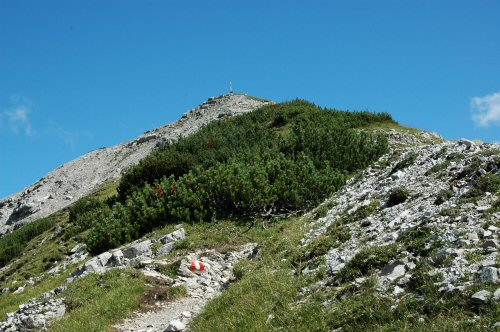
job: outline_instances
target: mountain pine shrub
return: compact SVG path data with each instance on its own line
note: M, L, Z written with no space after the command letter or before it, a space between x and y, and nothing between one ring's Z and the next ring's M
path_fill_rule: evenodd
M341 186L353 172L365 167L388 150L387 139L382 135L368 134L354 129L378 122L393 122L390 115L365 112L349 112L323 109L301 99L290 102L267 106L257 111L209 124L192 135L172 143L161 146L138 164L125 173L118 187L118 202L83 213L88 217L80 221L91 228L86 242L92 253L98 253L135 239L160 226L170 223L189 222L207 222L230 217L247 218L285 214L312 208Z

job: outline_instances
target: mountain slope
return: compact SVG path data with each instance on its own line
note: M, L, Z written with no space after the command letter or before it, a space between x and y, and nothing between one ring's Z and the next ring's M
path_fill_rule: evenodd
M65 208L40 224L45 225L0 272L1 287L5 289L0 296L0 314L16 311L5 316L0 329L48 329L53 331L124 330L177 331L186 327L193 331L336 330L406 330L410 331L489 330L500 324L499 256L500 216L500 145L467 141L444 141L438 135L400 126L384 115L354 114L322 109L301 100L265 107L257 112L209 126L179 144L158 150L152 160L136 167L129 193L125 200L116 197L109 201L107 188L85 199L90 205L73 204L68 210L80 213L72 222ZM315 181L301 187L296 184L308 180L311 174L290 172L306 155L330 178L333 174L323 163L335 156L327 165L333 165L342 158L347 165L368 150L386 141L372 158L362 159L368 167L350 167L343 173L348 182L336 192L324 191L321 198L329 197L316 208L317 200L301 202L309 211L285 208L289 200L303 198L301 188L312 192L320 189ZM187 173L148 185L137 181L161 164L170 163L169 154L174 152L192 161ZM262 146L287 152L289 161L271 177L262 176L268 161L253 156ZM133 224L150 225L137 241L110 246L106 230L123 232ZM252 136L255 119L261 119L265 131L257 145L239 142L230 149L235 155L221 151L218 144L236 135L242 140ZM108 242L107 250L94 257L82 243L89 239L90 233ZM334 134L336 126L328 128L321 112L331 112L342 119L340 127L351 131ZM83 218L96 201L114 206L105 219L99 209ZM357 140L353 132L382 133L388 140ZM75 231L79 218L91 221L91 228ZM268 160L275 162L287 154L268 152ZM196 271L194 261L206 263L206 271ZM175 159L166 172L184 165ZM254 198L266 199L251 205L240 205ZM283 186L273 187L280 174L285 181ZM201 203L204 210L194 216L190 215ZM196 159L199 155L210 158L210 162ZM168 212L180 207L181 214ZM217 212L217 218L212 217L207 211ZM235 124L249 129L241 132ZM247 188L258 188L248 195ZM226 192L232 194L227 205ZM372 120L358 121L365 116Z
M246 330L369 331L405 330L410 331L488 331L500 327L500 260L498 239L500 234L500 145L471 142L467 140L449 141L433 144L421 144L430 137L428 133L403 130L388 130L392 150L350 181L340 190L316 209L284 228L282 236L276 236L263 248L262 259L243 266L242 280L209 304L191 324L192 331Z
M118 179L124 171L148 155L159 142L173 141L182 136L188 136L210 122L219 119L249 112L273 102L240 94L228 94L209 99L199 106L185 114L180 120L144 133L136 139L107 148L95 150L59 167L32 185L20 192L4 199L0 200L0 236L23 224L48 215L70 204L74 201L88 194L105 182Z

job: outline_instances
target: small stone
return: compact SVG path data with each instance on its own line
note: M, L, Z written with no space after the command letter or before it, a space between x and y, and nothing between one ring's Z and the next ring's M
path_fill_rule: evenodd
M152 252L151 248L152 244L151 240L147 240L134 244L133 244L121 250L124 256L124 257L128 259L132 259L141 256L151 256Z
M181 227L175 231L166 235L159 239L160 242L166 244L170 243L171 242L175 242L181 240L183 240L185 237L185 230Z
M479 291L472 295L471 300L470 298L471 303L476 304L482 304L486 303L491 296L492 295L491 292L484 290L480 291Z
M404 292L404 289L398 286L395 286L393 292L394 295L396 295L400 294Z
M480 212L484 212L488 210L491 207L489 206L477 206L476 209L476 211Z
M495 239L487 239L483 244L483 248L486 253L491 253L497 251L498 245L498 241Z
M78 244L72 248L70 252L70 254L74 254L82 252L86 249L86 245L84 244Z
M497 288L494 293L493 296L493 300L496 302L500 301L500 288Z
M17 290L12 293L14 294L19 294L24 292L25 288L26 287L21 286L17 289L15 289Z
M479 240L478 234L476 232L472 232L468 234L468 239L469 241L478 242Z
M392 281L404 275L406 271L406 267L404 262L398 260L390 264L389 264L382 269L380 273L380 276L388 279Z
M341 263L337 264L330 269L331 274L333 275L337 274L345 267L345 263Z
M183 318L190 318L192 315L193 314L189 311L183 311L185 312L181 312L183 313L181 314Z
M122 251L120 250L118 250L112 253L111 264L114 266L120 266L124 265L125 261L125 259Z
M111 259L113 255L109 252L105 252L96 257L99 259L99 260L102 266L107 266Z
M105 272L105 268L102 266L101 262L97 257L94 258L86 262L83 267L83 271L92 272L101 274Z
M170 322L168 326L164 332L174 332L183 331L185 328L186 327L184 323L179 320L174 320Z
M366 281L366 277L358 277L360 278L357 278L353 281L357 284L360 285Z
M492 266L494 267L496 264L497 263L493 260L485 260L481 262L481 266L483 267Z
M459 145L463 145L466 146L467 149L469 149L475 146L475 143L472 141L465 139L461 139L458 141Z
M393 180L397 180L401 178L405 175L405 173L399 170L398 171L391 175L391 179Z
M156 256L160 256L168 254L173 248L175 243L176 242L168 242L165 244L157 250L156 255Z
M451 257L454 258L459 257L463 253L463 249L457 249L449 248L447 249L440 249L437 253L432 256L432 260L434 264L439 266L443 264L445 260Z
M483 267L480 274L480 278L481 282L486 283L497 283L499 282L498 275L498 271L495 267L489 266L485 267Z

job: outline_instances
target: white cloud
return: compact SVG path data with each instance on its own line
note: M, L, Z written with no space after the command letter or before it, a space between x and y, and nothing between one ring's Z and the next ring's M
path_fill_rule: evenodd
M478 125L482 127L487 127L491 125L500 125L500 91L495 93L481 97L473 97L471 100L471 108L474 113L472 117L473 121Z
M34 104L29 99L20 94L15 94L10 97L10 107L0 111L0 131L6 131L16 135L23 134L28 137L38 139L46 137L52 137L57 139L64 144L72 148L73 148L81 138L88 139L92 139L92 135L87 132L71 131L49 119L45 125L37 124L35 123L37 130L35 130L30 118Z
M29 118L30 110L29 105L21 104L23 105L18 105L12 108L7 110L2 113L2 117L5 121L9 130L15 134L23 133L27 136L34 136L35 134Z
M58 139L73 149L78 140L82 135L80 132L76 132L68 130L65 128L49 120L48 126L45 130L45 133Z

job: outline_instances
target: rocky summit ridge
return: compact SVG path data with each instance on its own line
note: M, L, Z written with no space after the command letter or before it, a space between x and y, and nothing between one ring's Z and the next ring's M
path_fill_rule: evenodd
M118 179L124 171L148 155L156 145L162 142L174 141L182 136L187 136L196 131L211 121L252 111L273 102L241 94L232 93L210 98L195 108L185 113L180 120L146 132L135 139L110 147L94 150L74 160L62 165L22 191L0 200L0 236L22 225L46 216L67 206L78 199L88 194L107 181Z

